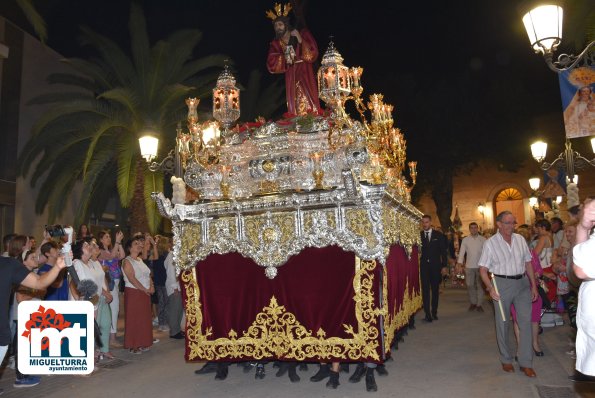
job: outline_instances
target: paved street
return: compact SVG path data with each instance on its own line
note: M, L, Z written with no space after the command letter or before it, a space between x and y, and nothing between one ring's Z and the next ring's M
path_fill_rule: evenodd
M567 379L573 368L573 361L565 352L569 350L569 326L547 328L542 336L542 347L546 356L535 359L534 368L539 376L533 380L518 372L509 375L501 370L496 347L492 308L486 306L486 313L467 312L466 290L459 288L447 288L442 295L438 321L428 324L421 322L419 313L416 330L411 330L393 354L394 360L387 363L388 377L376 377L379 391L369 395L379 397L557 397L595 397L595 386L574 384ZM308 372L298 372L302 379L300 383L292 384L287 377L275 378L271 364L267 365L265 380L255 380L253 372L246 374L237 366L231 366L229 377L224 381L216 381L213 374L198 376L193 372L203 364L187 364L183 358L183 342L169 339L165 333L156 333L161 340L150 352L133 356L122 350L113 350L120 360L103 363L99 370L87 377L73 376L43 377L41 385L33 388L16 390L12 387L14 372L6 368L0 382L5 397L67 397L75 394L86 398L101 397L263 397L359 397L368 395L363 382L356 384L348 383L348 374L342 373L339 388L333 391L325 388L325 382L313 383L307 379L316 371L316 365L310 365Z

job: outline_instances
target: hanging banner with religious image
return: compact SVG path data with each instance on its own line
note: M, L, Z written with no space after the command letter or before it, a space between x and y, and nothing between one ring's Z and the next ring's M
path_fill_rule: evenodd
M543 192L541 196L543 198L554 198L566 195L566 174L562 168L557 169L553 169L553 168L545 171L543 176L544 186Z
M595 135L595 67L587 65L559 73L559 79L563 109L566 134L567 138L575 138Z

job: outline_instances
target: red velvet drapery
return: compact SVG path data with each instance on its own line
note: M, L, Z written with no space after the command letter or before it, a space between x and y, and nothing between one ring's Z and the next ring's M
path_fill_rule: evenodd
M335 246L321 248L307 248L283 265L274 279L268 279L259 265L239 254L211 255L196 265L196 280L190 270L182 274L182 289L188 319L186 349L186 360L207 360L232 361L271 359L294 360L302 354L306 360L319 361L338 360L382 362L387 349L382 331L391 327L392 315L412 308L402 308L403 300L419 295L419 269L416 249L409 260L403 247L392 246L386 269L387 301L381 305L383 268L373 262L357 262L354 254ZM285 331L288 338L265 349L263 339L274 334L284 336ZM307 347L297 342L305 335L298 330L309 332ZM341 350L342 342L348 343L353 350ZM270 310L273 297L277 305ZM381 317L383 308L388 317ZM295 329L296 323L304 329ZM342 339L338 344L334 338Z

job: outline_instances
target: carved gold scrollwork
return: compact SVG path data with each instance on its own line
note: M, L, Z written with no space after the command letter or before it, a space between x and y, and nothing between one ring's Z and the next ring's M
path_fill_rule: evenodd
M400 212L389 206L383 205L382 208L382 217L385 245L389 247L396 244L403 246L408 254L410 255L414 246L419 245L421 241L419 230L419 226L417 221L412 220Z
M351 209L346 211L347 229L365 240L367 247L375 247L378 243L376 237L373 232L373 227L372 223L369 218L366 210L362 209Z

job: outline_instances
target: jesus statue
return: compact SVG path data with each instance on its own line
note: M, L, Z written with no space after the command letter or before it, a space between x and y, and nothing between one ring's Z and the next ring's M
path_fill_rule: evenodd
M316 81L312 66L318 56L318 50L316 42L310 32L305 28L298 31L290 25L288 14L292 6L288 3L283 8L280 3L275 5L275 10L267 11L267 17L272 19L276 37L270 44L267 60L267 67L270 73L278 74L285 73L286 93L288 112L294 115L301 115L318 112L320 108Z

